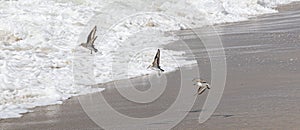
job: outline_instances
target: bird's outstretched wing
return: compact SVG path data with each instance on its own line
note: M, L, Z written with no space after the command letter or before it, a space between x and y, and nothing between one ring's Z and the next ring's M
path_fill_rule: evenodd
M97 30L97 26L95 26L91 31L87 38L87 42L85 43L89 44L93 44L97 37L95 37L96 32Z
M199 87L198 90L198 95L202 94L206 89L205 87Z
M191 81L195 82L208 83L206 81L198 78L195 78Z
M94 48L94 43L98 36L97 36L92 40L91 44Z
M160 57L160 50L159 48L154 58L154 60L152 64L154 66L159 67Z

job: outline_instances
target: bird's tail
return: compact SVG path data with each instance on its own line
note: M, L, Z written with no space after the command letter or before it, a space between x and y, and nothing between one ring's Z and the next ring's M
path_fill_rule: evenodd
M163 72L165 71L159 67L159 69Z
M157 66L158 69L162 72L166 71L164 70L161 68L160 67L160 66Z
M98 51L95 47L94 50L95 53L98 52Z

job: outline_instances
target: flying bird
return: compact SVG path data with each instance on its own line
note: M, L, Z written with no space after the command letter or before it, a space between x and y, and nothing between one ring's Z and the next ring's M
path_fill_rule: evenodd
M159 70L163 72L165 70L161 69L160 64L160 49L158 49L158 50L151 65L148 66L147 69L151 68L155 70Z
M93 50L95 53L99 51L94 47L94 43L97 38L97 36L95 36L97 30L97 26L95 26L91 31L87 38L87 42L85 43L81 43L80 46L84 47L90 50L92 55Z
M194 85L198 86L197 94L200 95L207 89L210 89L210 85L204 80L200 79L194 79L193 81L196 83Z

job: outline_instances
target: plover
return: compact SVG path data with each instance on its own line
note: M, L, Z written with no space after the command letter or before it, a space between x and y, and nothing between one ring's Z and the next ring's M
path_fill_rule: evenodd
M210 89L210 85L204 80L200 79L194 79L193 81L196 83L194 85L198 86L197 94L199 95L203 93L206 89Z
M87 42L86 43L82 43L79 45L88 49L91 50L91 55L93 50L95 53L99 51L94 47L94 43L97 38L97 36L95 36L97 30L97 26L95 26L91 31L87 38Z
M148 66L147 69L151 68L155 70L158 70L163 72L165 70L161 69L161 68L159 64L160 64L160 50L159 48L154 58L154 60L151 65Z

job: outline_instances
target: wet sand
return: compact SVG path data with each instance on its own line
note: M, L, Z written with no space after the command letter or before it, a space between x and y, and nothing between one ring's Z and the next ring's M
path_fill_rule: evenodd
M300 10L300 3L287 5L279 8L281 12L277 14L265 15L243 22L220 25L217 28L223 43L225 49L227 64L227 75L226 86L221 101L213 115L203 124L198 124L198 117L207 95L207 92L197 98L192 109L182 121L176 125L173 129L295 129L300 128L300 104L299 100L300 96ZM167 84L165 91L158 99L150 103L142 104L131 102L121 96L113 83L100 86L108 88L101 93L97 93L73 98L64 102L64 104L36 108L34 112L26 114L21 118L17 119L8 119L0 121L0 129L87 129L102 129L98 125L91 120L86 114L80 104L79 99L82 101L87 100L98 102L97 98L102 94L110 105L119 112L126 115L137 118L144 118L153 116L161 113L168 109L176 99L180 89L181 85L186 89L185 93L193 92L196 90L192 85L191 79L196 75L194 70L200 69L201 77L209 81L211 73L209 58L200 40L189 30L185 30L178 33L190 47L198 62L198 66L186 67L174 72L166 74ZM175 119L171 116L162 120L157 120L157 123L129 124L118 122L112 118L110 120L110 115L100 108L95 107L94 110L102 113L103 117L107 117L111 122L110 127L116 129L125 128L134 125L144 129L148 128L163 129L165 125L170 125ZM116 84L121 84L127 81L131 81L138 90L146 90L150 87L147 76L120 81ZM180 42L165 46L168 48L175 49L181 47ZM190 75L186 77L179 77L182 71L189 73ZM179 114L185 110L174 111L174 114ZM126 88L125 84L120 86Z

